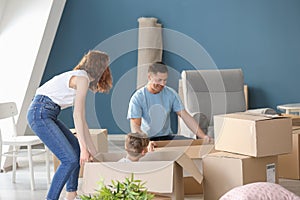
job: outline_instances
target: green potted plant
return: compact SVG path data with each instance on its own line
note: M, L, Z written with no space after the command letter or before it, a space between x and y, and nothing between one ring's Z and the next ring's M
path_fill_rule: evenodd
M81 199L86 200L150 200L154 198L154 194L152 194L148 192L146 186L145 188L145 183L140 180L136 180L134 179L134 175L132 174L130 178L125 178L125 181L121 182L112 180L112 184L106 186L103 181L103 180L99 182L99 188L94 195L83 195L82 194Z

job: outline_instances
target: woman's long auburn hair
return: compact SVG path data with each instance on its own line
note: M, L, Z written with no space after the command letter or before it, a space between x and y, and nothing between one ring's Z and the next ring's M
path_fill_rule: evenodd
M91 50L85 55L83 57L76 67L72 70L85 70L94 80L90 82L89 89L95 92L97 92L108 93L109 91L112 87L112 77L110 69L108 65L109 61L109 57L106 53L99 51L95 50Z

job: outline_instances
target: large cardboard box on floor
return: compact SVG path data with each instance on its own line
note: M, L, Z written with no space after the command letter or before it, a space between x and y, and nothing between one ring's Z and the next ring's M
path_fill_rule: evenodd
M288 154L280 155L278 157L279 173L279 178L295 179L299 180L300 178L300 126L293 126L292 145L292 152Z
M108 152L108 150L107 129L89 129L91 136L93 142L98 152L104 152L102 153ZM55 172L60 164L60 162L57 157L53 155L54 170ZM83 172L84 168L82 166L80 169L79 177L81 178L83 176ZM75 129L70 129L72 133L75 133ZM75 135L76 137L76 134Z
M228 191L235 187L243 185L254 182L269 182L278 183L277 166L278 161L277 156L271 156L258 158L242 155L225 152L218 152L209 154L203 158L203 171L204 179L203 183L204 187L204 200L217 200Z
M266 115L242 112L238 113L234 113L214 116L215 144L215 150L226 151L256 157L260 157L290 153L292 149L292 123L291 118L287 117Z
M195 139L197 140L191 139L193 140L172 140L160 141L156 141L156 146L155 150L158 151L177 151L179 150L185 152L193 161L198 168L201 173L202 173L202 162L201 160L203 156L207 154L215 151L214 146L214 144L210 143L208 143L202 139ZM203 185L199 183L188 173L184 171L184 194L187 195L203 194Z
M124 156L119 153L105 153L96 158L102 162L86 163L83 175L82 192L86 194L90 194L95 193L95 189L97 189L97 183L102 179L104 180L104 184L111 184L111 180L116 180L123 181L126 177L130 177L132 173L134 173L134 177L146 183L145 185L149 192L152 192L169 196L175 200L179 200L184 198L183 177L183 170L188 172L196 179L198 183L202 182L203 177L194 163L183 151L166 151L164 152L149 152L137 162L123 163L125 162L116 162Z

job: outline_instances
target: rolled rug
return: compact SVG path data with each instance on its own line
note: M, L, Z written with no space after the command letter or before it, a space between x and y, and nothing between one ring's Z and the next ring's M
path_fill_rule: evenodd
M158 23L157 22L157 18L149 17L151 18L141 17L138 20L139 24L138 43L138 51L137 74L137 89L147 84L147 73L149 64L154 63L152 62L162 61L162 52L163 48L162 43L162 25Z

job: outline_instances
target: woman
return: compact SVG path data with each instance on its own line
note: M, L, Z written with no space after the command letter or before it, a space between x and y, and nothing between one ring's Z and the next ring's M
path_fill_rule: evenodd
M78 175L79 175L80 165L92 160L97 153L95 147L92 142L85 116L85 106L86 96L89 89L94 92L108 92L112 86L112 78L109 66L109 56L103 52L94 50L87 53L73 70L57 75L37 89L36 94L28 110L27 117L28 122L31 128L35 133L55 155L59 159L61 163L54 176L49 190L47 196L48 200L55 200L59 199L60 193L66 183L66 195L65 199L70 200L77 199ZM73 118L78 139L71 133L69 129L57 118L61 110L74 105L73 114Z

